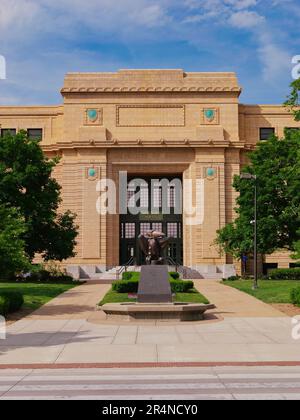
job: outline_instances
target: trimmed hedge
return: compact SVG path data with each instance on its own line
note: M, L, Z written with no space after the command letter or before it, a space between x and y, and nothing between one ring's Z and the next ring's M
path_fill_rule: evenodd
M133 272L124 272L122 275L122 280L126 281L131 280L133 276Z
M295 305L300 305L300 287L296 287L298 288L292 289L291 294L291 302Z
M0 315L6 315L10 313L13 313L17 311L22 307L24 303L24 299L22 294L19 292L14 292L1 292L0 295Z
M194 283L191 281L173 280L172 279L170 283L171 285L172 293L187 293L192 289L194 288Z
M139 281L140 279L140 273L138 272L124 272L122 275L122 280L125 281L132 280Z
M114 282L112 286L113 291L117 292L118 293L138 293L139 281L138 279L132 279L130 280L125 280ZM190 290L194 288L194 283L191 281L172 280L170 281L172 292L173 293L186 293Z
M133 279L129 280L127 280L117 281L112 284L112 290L118 293L137 293L138 291L139 284L139 280Z
M300 268L295 268L291 269L277 269L271 270L268 276L269 279L274 280L300 280Z
M138 281L140 278L140 273L138 272L124 272L122 275L122 280L126 281L129 280L137 279ZM169 274L170 280L180 280L180 274L176 272L170 272Z

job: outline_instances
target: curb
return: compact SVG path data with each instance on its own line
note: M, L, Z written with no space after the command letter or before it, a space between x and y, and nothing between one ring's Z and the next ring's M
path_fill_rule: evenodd
M300 366L300 361L290 362L285 362L279 361L277 362L191 362L163 363L165 362L157 363L84 363L62 364L4 364L0 365L0 370L16 370L33 369L44 370L49 369L53 370L68 369L119 369L132 368L136 369L149 368L176 368L193 367L197 368L214 367L295 367Z

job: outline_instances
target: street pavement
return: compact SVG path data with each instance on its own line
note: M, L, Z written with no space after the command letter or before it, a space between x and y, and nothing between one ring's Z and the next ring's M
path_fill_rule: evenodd
M12 370L0 370L0 400L123 400L134 406L134 401L141 400L237 400L300 400L300 367L216 367L212 368L199 368L117 369L96 369Z

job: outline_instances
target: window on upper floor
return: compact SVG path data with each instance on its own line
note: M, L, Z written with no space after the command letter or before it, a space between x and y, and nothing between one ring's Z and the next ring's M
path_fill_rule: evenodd
M264 141L269 139L269 138L275 134L275 128L271 127L267 127L269 128L260 128L260 141Z
M27 129L28 138L32 140L42 140L43 136L43 129L38 129L34 128L36 129Z
M15 130L17 129L4 128L6 129L1 129L1 137L5 137L5 135L10 134L14 136L15 136L17 131Z

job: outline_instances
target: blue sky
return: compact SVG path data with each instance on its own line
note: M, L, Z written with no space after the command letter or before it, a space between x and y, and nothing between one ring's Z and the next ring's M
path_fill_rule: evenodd
M0 80L0 105L12 105L59 104L61 100L59 91L62 86L65 73L73 71L116 71L121 68L181 68L187 71L236 71L243 90L241 103L282 103L288 93L291 81L292 57L300 54L300 9L299 0L88 0L0 0L0 55L5 56L7 63L7 81Z

